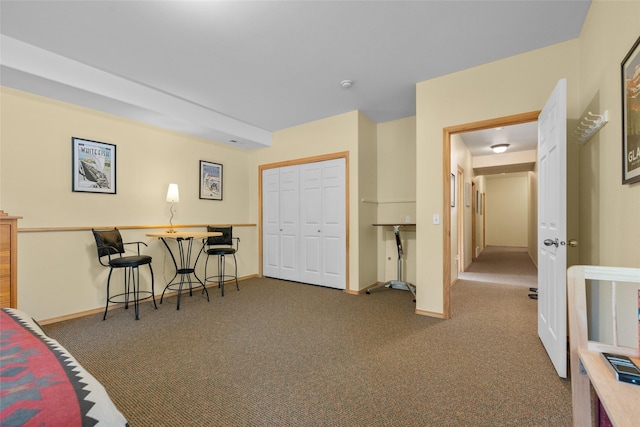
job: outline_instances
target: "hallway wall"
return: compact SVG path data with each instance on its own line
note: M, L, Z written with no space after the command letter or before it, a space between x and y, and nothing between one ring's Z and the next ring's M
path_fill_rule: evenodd
M443 293L443 225L433 224L432 215L443 214L443 197L442 191L443 171L443 128L529 112L541 109L560 78L568 78L568 115L577 116L578 58L579 40L573 40L419 83L416 87L416 106L417 210L417 220L422 226L417 229L418 257L425 261L418 265L417 278L417 308L420 312L437 315L445 310L445 299Z
M526 172L501 175L487 175L486 202L486 233L487 245L494 246L528 247L529 202Z

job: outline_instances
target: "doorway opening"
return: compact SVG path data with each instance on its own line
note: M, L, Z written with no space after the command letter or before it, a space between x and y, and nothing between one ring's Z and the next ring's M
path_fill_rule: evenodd
M452 172L451 163L451 139L452 135L494 128L504 126L509 126L537 121L540 113L540 110L530 112L471 123L464 124L443 128L443 212L449 212L452 200L451 186L452 184L450 177ZM443 215L443 271L443 319L451 319L451 279L452 251L451 231L452 227L451 220L451 215Z

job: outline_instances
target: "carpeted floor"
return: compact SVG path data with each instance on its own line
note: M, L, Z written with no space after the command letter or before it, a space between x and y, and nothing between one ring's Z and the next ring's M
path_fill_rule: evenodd
M488 246L483 250L481 254L469 267L465 272L459 274L459 278L470 281L500 284L529 287L537 287L537 269L528 254L526 248L514 247Z
M104 385L133 427L150 426L570 426L571 422L570 382L558 378L536 334L536 301L527 298L527 288L459 279L452 292L453 319L445 321L413 314L415 306L408 291L386 290L356 297L337 290L269 279L253 279L242 282L240 292L229 286L224 298L213 288L210 303L199 294L183 298L180 311L175 310L175 298L169 298L155 311L150 304L142 304L140 321L134 321L131 310L113 309L105 322L99 314L46 326L46 331L68 348Z

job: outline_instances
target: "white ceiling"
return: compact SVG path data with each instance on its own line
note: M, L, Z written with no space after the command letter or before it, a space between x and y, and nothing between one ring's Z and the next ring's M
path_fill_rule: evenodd
M377 123L415 115L415 83L578 37L591 2L587 0L433 1L0 1L1 65L1 84L249 149L271 145L271 132L358 109ZM339 83L347 78L353 81L351 89L343 89Z
M497 144L509 144L508 153L523 151L535 150L537 147L537 122L531 122L522 124L498 128L479 131L474 131L461 134L462 139L469 150L472 156L484 156L494 154L490 147Z

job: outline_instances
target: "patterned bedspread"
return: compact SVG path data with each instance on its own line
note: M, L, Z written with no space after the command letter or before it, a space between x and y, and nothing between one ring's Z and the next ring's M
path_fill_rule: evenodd
M103 386L90 374L55 340L47 336L33 319L19 310L3 308L0 312L0 426L62 426L66 427L85 426L128 426L127 421L112 402Z

